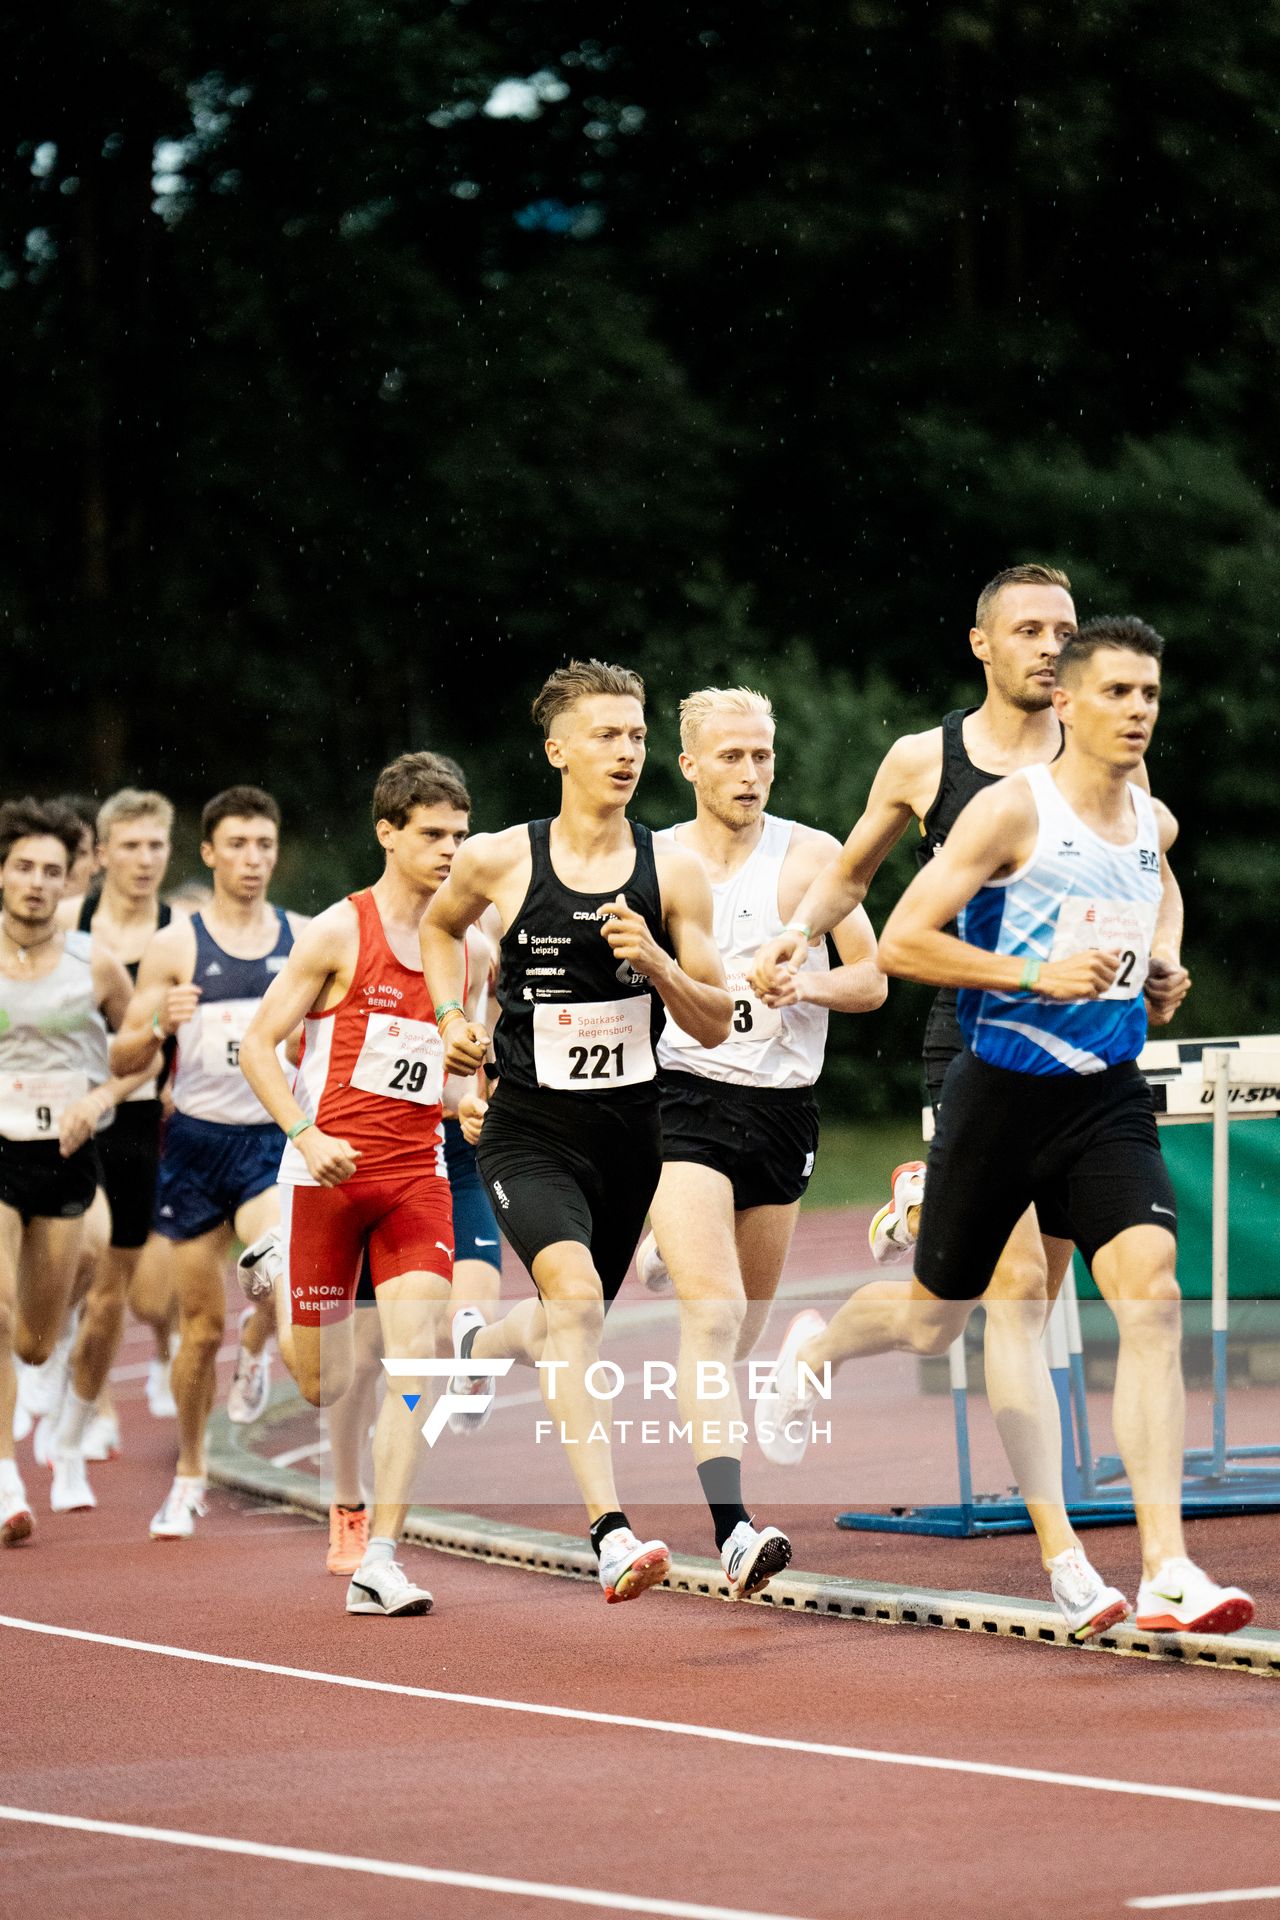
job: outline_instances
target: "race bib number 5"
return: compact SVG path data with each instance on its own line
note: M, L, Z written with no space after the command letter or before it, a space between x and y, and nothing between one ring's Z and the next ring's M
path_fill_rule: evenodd
M439 1033L433 1024L393 1015L370 1013L364 1038L350 1084L364 1091L425 1106L441 1104L444 1081L444 1052Z
M1142 992L1149 968L1150 948L1158 911L1156 903L1102 901L1079 897L1067 897L1061 904L1050 960L1059 962L1089 949L1120 953L1120 966L1113 984L1101 998L1108 1000L1136 999Z
M240 1047L257 1003L228 1000L200 1008L200 1051L201 1067L206 1075L217 1076L240 1075L239 1059Z
M656 1070L650 1036L650 1000L646 994L624 1000L586 1003L535 1006L533 1016L535 1067L540 1086L568 1091L603 1091L653 1080Z

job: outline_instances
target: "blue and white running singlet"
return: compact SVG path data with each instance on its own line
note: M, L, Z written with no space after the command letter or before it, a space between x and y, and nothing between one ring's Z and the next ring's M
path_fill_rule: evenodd
M1057 1002L1032 994L965 988L958 995L958 1019L972 1053L993 1065L1033 1075L1090 1074L1137 1057L1146 1039L1147 1019L1143 993L1162 890L1160 848L1155 814L1149 795L1135 784L1128 785L1136 822L1135 838L1123 847L1103 840L1066 804L1047 766L1035 765L1012 777L1028 781L1039 817L1037 842L1029 861L1007 878L986 883L959 915L960 938L993 953L1058 961L1092 948L1121 952L1119 973L1105 997L1095 1001Z

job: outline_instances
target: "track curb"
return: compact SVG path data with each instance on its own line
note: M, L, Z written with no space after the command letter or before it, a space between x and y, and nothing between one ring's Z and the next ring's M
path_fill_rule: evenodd
M1117 1628L1080 1647L1072 1640L1059 1613L1035 1601L982 1593L901 1587L791 1569L773 1579L764 1593L744 1605L819 1617L964 1631L1063 1647L1077 1653L1101 1653L1280 1678L1280 1631L1258 1629L1229 1636L1177 1636L1145 1633L1130 1625ZM581 1538L451 1511L414 1507L410 1511L405 1538L438 1551L560 1577L595 1580L597 1564L588 1543ZM220 1409L209 1422L207 1478L213 1484L323 1518L329 1510L326 1485L312 1476L276 1466L252 1452L245 1435ZM669 1578L653 1590L730 1601L720 1561L676 1554ZM299 1400L289 1389L276 1396L252 1434L297 1415Z

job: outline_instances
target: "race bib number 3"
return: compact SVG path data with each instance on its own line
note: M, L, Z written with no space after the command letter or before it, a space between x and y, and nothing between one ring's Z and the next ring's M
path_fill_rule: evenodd
M1060 907L1050 961L1065 960L1089 949L1120 953L1120 967L1111 988L1100 998L1108 1000L1133 1000L1142 993L1149 966L1150 948L1158 911L1156 903L1102 901L1080 897L1067 897Z
M653 1080L656 1070L650 1036L650 1000L646 994L624 1000L587 1003L535 1006L533 1014L535 1065L539 1085L565 1091L600 1092Z
M729 1044L765 1045L777 1037L783 1026L782 1010L768 1007L752 990L745 972L728 970L727 983L733 1002L733 1011ZM706 1050L669 1017L663 1036L666 1044L675 1049L701 1054Z
M26 1141L57 1138L60 1119L65 1110L89 1092L88 1074L72 1071L63 1071L43 1075L31 1074L0 1078L0 1136L13 1141Z
M443 1045L435 1025L399 1016L373 1013L369 1015L364 1038L350 1084L363 1091L424 1106L439 1105L444 1092Z

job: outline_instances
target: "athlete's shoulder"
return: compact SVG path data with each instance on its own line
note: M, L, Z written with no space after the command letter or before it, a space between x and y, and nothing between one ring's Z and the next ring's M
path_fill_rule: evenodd
M890 746L884 756L877 774L877 781L910 802L921 780L940 777L943 755L943 727L938 725L923 731L901 735Z
M305 928L312 924L314 916L303 914L291 909L283 910L285 922L296 941Z
M943 849L944 853L961 826L968 833L990 836L994 844L998 837L1034 826L1038 812L1032 778L1040 769L1024 767L979 790L965 805Z
M180 918L175 915L168 925L153 934L144 951L140 964L140 974L144 969L150 979L165 974L179 981L190 979L196 952L196 938L193 918Z
M350 898L342 898L313 917L289 914L289 923L295 934L295 954L304 959L329 955L342 955L356 947L359 937L359 918L356 906Z
M521 823L507 828L469 835L454 858L454 867L461 866L473 876L500 876L508 872L523 859L529 859L531 844L529 823Z

